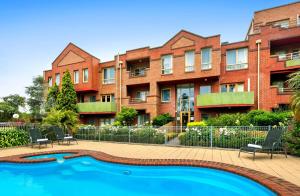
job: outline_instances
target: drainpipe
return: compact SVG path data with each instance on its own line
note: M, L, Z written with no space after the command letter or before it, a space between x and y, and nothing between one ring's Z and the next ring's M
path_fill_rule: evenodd
M117 74L119 63L119 53L118 53L115 66L115 79L116 91L115 95L116 93L115 97L117 101L118 84L117 75ZM118 112L118 107L117 110Z
M261 40L259 39L260 40L256 40L257 48L257 108L259 111L260 107L260 52Z
M248 78L248 84L247 87L248 85L247 91L250 92L250 78Z
M120 79L119 84L119 111L121 111L122 105L122 61L120 61L119 54L118 52L117 61L117 65L119 68L119 81Z

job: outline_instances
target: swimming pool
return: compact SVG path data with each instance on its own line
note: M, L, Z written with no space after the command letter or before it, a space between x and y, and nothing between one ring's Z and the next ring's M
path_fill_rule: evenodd
M130 195L134 196L163 195L212 195L277 195L265 187L247 178L224 171L206 168L182 166L137 166L109 163L100 161L88 156L83 156L59 162L27 163L23 164L13 163L0 163L0 180L0 185L1 195L29 195L33 196L38 195L111 195Z

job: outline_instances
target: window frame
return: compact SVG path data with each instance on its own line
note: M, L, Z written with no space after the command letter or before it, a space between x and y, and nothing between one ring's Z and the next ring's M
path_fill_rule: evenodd
M84 70L82 72L83 78L82 79L83 83L88 83L89 77L89 73L88 68L81 69ZM87 71L87 78L85 81L85 71Z
M241 92L245 92L245 83L239 82L237 83L232 83L220 84L220 88L219 92L221 93L234 93ZM239 85L243 85L243 91L238 91L238 87ZM222 86L226 86L226 92L222 92ZM231 92L230 90L230 86L233 85L234 85L233 91Z
M107 85L111 84L115 84L115 73L116 75L115 67L105 67L104 69L103 67L103 71L102 78L103 76L102 83L103 84ZM108 74L109 78L105 79L105 70L114 70L114 77L112 78L110 78L110 73Z
M195 70L195 50L189 50L185 51L185 72L194 72ZM193 54L193 65L187 65L188 60L186 59L188 59L187 54L192 52ZM193 69L188 69L191 68Z
M48 77L48 87L52 87L53 85L53 83L52 76L50 77Z
M101 102L103 102L104 103L110 103L115 102L114 98L114 94L104 94L102 95L101 96ZM107 99L108 101L108 96L110 101L108 102ZM104 102L103 101L103 97L105 100Z
M204 95L207 94L212 93L212 85L200 85L199 89L199 93L200 95ZM210 92L205 93L201 93L201 87L210 87Z
M89 98L89 102L97 102L96 95L90 95Z
M203 48L201 49L201 70L207 70L212 69L212 47L205 47L207 48ZM207 63L203 63L203 53L202 51L205 50L206 50L209 49L209 62ZM204 68L204 65L208 65L208 67L206 68Z
M163 103L167 103L171 102L171 88L164 88L162 89L161 90L161 102ZM169 91L169 100L164 100L163 97L163 91L164 91L167 90Z
M166 75L173 74L173 55L171 54L165 54L167 55L162 55L161 58L161 73L162 75ZM170 56L170 67L169 69L165 69L164 67L164 63L162 62L164 62L164 58L168 56ZM165 73L166 70L170 70L170 71L169 73Z
M79 84L79 70L74 70L73 73L73 78L74 76L73 80L74 84ZM78 81L76 81L76 74L77 72Z
M248 47L243 47L239 48L226 50L226 71L234 71L239 70L248 69L249 60L249 56L248 51L249 53ZM228 64L228 52L230 52L231 51L235 51L235 64ZM239 51L242 50L246 50L246 58L245 56L246 62L242 63L239 63ZM245 67L242 67L242 65L245 65ZM229 68L230 67L232 68Z
M273 24L274 27L287 28L291 27L290 26L290 22L289 19L285 19L283 20L275 21Z
M58 87L60 84L60 79L61 81L60 77L60 73L56 73L55 76L55 83ZM59 80L57 80L58 77Z

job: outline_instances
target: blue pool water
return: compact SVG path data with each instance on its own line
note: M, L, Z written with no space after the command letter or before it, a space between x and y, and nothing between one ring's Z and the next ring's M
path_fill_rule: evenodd
M70 195L74 196L78 195L83 196L88 195L115 196L113 195L132 196L169 195L175 196L178 195L186 195L190 196L195 195L254 195L258 196L271 195L276 195L273 192L261 185L244 177L223 171L213 169L192 167L176 166L136 166L108 163L96 160L91 157L80 157L57 162L37 163L30 164L0 163L0 190L1 195L8 195L37 196L41 195L46 196L54 195L61 196Z

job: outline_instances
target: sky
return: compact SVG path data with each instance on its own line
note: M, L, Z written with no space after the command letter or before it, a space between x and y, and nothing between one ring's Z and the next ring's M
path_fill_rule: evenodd
M122 53L128 50L148 46L153 47L160 46L182 29L204 36L221 34L221 41L237 42L244 39L254 12L260 10L296 1L288 0L121 0L45 0L0 0L0 97L15 93L25 96L25 87L31 85L33 77L43 74L43 70L51 69L51 64L70 41L103 61L112 60L118 52Z

